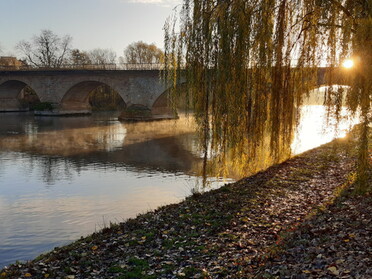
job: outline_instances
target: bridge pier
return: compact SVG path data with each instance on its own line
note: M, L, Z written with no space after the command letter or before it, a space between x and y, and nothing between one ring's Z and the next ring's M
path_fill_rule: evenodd
M172 110L168 108L154 108L151 110L148 108L144 106L140 105L133 105L122 111L122 113L118 116L119 120L124 121L155 121L159 120L176 119L178 118Z

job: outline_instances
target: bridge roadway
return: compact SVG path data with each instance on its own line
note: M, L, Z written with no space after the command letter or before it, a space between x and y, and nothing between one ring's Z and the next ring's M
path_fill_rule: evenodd
M160 79L161 72L158 70L34 70L30 71L0 71L0 112L9 111L19 111L24 109L19 99L23 89L27 86L31 87L37 94L41 102L48 102L53 104L55 108L51 113L55 115L88 113L92 112L89 103L89 93L99 86L104 84L109 86L115 90L123 99L128 109L132 107L141 107L151 111L152 115L170 115L171 111L167 106L167 99L168 87L164 81ZM345 84L345 70L341 69L335 69L332 77L337 77L338 84ZM326 84L326 76L327 68L319 68L317 85L320 86Z
M60 114L88 113L92 110L89 104L89 93L100 85L108 85L118 93L123 99L127 107L137 106L141 106L151 110L153 114L162 114L170 112L167 106L167 95L168 89L164 81L161 80L159 70L35 70L33 71L0 71L0 111L17 111L24 110L19 99L21 93L25 86L29 86L35 91L41 102L48 102L53 104L55 108L53 113Z

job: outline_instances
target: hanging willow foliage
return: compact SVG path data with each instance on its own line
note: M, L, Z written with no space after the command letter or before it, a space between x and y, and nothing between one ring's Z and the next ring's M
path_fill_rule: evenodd
M179 95L177 85L185 80L200 131L206 157L208 149L219 156L221 167L225 166L227 156L233 156L235 164L249 168L260 150L270 150L274 163L290 156L290 143L291 143L304 97L322 81L322 73L326 72L326 83L330 86L325 97L325 103L339 120L341 106L346 106L354 113L360 111L362 126L360 140L359 179L366 184L367 171L370 166L368 151L368 135L371 99L372 5L370 0L184 0L178 23L172 19L165 25L165 50L166 76L174 85L173 102ZM356 64L353 69L347 70L340 67L341 61L352 56ZM350 86L351 90L333 90L332 84L344 84Z

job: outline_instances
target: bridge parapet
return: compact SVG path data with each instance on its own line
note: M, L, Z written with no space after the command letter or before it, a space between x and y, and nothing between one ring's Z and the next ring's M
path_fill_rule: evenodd
M0 65L0 71L50 71L73 70L131 70L129 71L138 70L164 70L164 64L160 63L121 63L119 64L111 63L108 64L65 64L58 67L37 67L29 65Z

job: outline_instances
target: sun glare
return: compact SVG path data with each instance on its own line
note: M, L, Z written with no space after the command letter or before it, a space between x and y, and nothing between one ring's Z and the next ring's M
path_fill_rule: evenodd
M345 68L352 68L354 65L354 61L351 59L347 59L343 61L342 66Z

